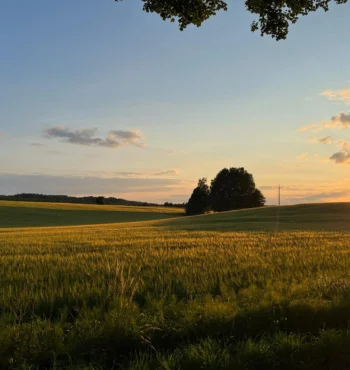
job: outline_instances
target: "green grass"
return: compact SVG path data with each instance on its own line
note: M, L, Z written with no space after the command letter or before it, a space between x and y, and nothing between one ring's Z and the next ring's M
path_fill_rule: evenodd
M25 227L50 226L63 226L76 225L99 224L154 220L180 216L184 210L159 207L143 207L121 206L70 204L56 203L30 202L0 201L0 228Z
M254 230L268 231L291 230L312 230L317 231L324 230L335 231L350 231L350 203L325 203L321 204L308 204L292 206L274 207L269 207L250 209L189 217L175 220L165 221L162 225L171 225L175 227L190 230L211 230L226 231L239 230L243 231Z
M350 249L349 204L330 204L280 208L279 228L272 227L275 209L271 208L226 213L195 217L143 222L84 226L0 229L0 369L183 369L220 369L259 370L276 369L337 370L350 368Z

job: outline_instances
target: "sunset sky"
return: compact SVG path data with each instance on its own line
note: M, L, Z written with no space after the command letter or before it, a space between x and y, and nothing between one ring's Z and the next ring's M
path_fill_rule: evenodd
M245 10L243 1L229 1L229 11L220 13L199 28L191 27L181 33L175 24L164 22L156 15L143 13L141 0L125 0L118 4L112 0L19 0L2 2L0 12L0 195L27 192L54 194L115 196L133 200L164 202L186 202L199 177L211 179L224 167L244 167L254 175L256 184L266 196L269 204L277 203L277 185L281 183L283 204L328 201L350 201L350 58L349 33L350 5L332 6L328 13L320 12L305 17L292 27L287 41L278 41L250 32L250 23L256 18Z

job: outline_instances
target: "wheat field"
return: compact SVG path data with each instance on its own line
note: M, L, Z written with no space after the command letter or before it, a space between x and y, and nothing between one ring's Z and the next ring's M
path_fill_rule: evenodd
M130 223L60 227L0 228L0 369L321 369L350 369L350 204L335 204L280 209L252 210L186 218ZM306 221L311 213L325 219L325 212L320 212L320 208L328 210L328 222L320 222L318 231L315 226L317 219Z

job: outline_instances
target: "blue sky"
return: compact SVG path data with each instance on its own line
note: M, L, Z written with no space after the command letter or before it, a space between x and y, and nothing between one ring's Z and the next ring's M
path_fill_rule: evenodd
M303 18L291 28L288 40L278 42L250 31L250 23L255 17L245 11L243 2L228 1L230 11L220 13L198 28L190 27L181 33L175 24L164 22L157 15L144 13L140 0L126 0L122 2L90 0L18 0L2 2L0 16L0 100L0 194L12 194L18 192L62 193L74 195L97 194L118 196L130 199L162 202L187 200L199 177L213 178L222 167L242 166L252 173L271 204L276 202L276 184L284 184L283 199L285 203L316 201L350 200L350 63L350 52L347 27L350 11L350 5L333 6L327 14L321 11Z

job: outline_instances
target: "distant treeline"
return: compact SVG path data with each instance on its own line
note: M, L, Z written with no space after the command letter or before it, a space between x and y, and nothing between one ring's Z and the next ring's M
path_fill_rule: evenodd
M132 201L119 198L111 197L96 197L92 196L78 197L62 195L48 195L42 194L24 193L20 193L22 194L10 195L11 196L0 195L0 200L22 201L41 202L73 203L84 204L101 204L112 205L135 206L163 206L161 205L156 203L152 203L136 201ZM175 204L166 202L164 206L169 207L184 207L184 204Z
M181 208L185 208L187 204L188 203L176 203L166 202L162 205L165 207L170 207Z

